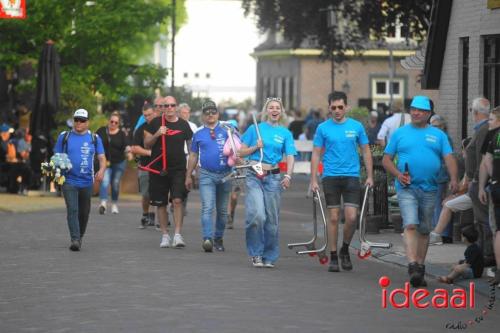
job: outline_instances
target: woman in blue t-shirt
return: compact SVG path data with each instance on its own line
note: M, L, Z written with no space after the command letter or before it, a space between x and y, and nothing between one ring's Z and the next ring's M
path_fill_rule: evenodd
M247 173L246 180L246 236L247 250L254 267L262 267L273 268L279 256L279 240L278 235L280 202L282 189L286 189L290 186L291 178L296 151L292 134L288 129L279 123L285 111L280 98L268 98L262 110L263 120L258 126L262 141L259 141L255 125L250 126L242 137L242 146L239 152L240 156L247 156L250 161L255 163L260 160L259 148L263 148L263 156L262 165L264 172L264 176L259 176L252 170ZM282 159L286 155L287 171L282 178L278 164Z

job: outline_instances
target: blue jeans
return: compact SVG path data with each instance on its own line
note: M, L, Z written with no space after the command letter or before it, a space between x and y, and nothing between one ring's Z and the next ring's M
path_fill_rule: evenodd
M62 190L66 205L67 211L67 221L70 234L71 240L79 240L84 236L86 229L89 217L91 202L92 190L92 186L80 188L65 183L62 187Z
M436 193L435 206L432 223L433 228L435 228L439 220L440 215L442 210L442 203L445 192L446 194L448 184L446 183L441 183L443 184L438 184L438 189ZM448 237L452 237L453 227L453 221L450 221L445 229L442 234L442 236Z
M201 209L201 222L203 239L223 238L224 232L228 217L228 213L227 209L229 196L231 191L231 183L229 182L222 183L222 180L228 173L216 173L200 168L199 183L199 188L202 206ZM214 208L216 211L215 234L213 232L213 216Z
M250 256L262 256L264 261L274 263L279 257L279 218L281 195L281 178L280 174L274 174L268 175L261 180L252 172L248 172L246 178L246 197L245 201L246 209L246 235L247 251Z
M126 166L126 160L115 164L111 164L106 170L102 181L100 187L99 195L101 200L108 200L108 188L111 182L111 187L112 201L117 203L119 195L119 190L121 178L125 170Z
M432 191L426 192L417 188L400 188L397 192L397 197L403 222L405 228L410 225L415 225L419 233L423 235L429 234L432 228L432 219L434 212L434 207L436 199L436 191Z

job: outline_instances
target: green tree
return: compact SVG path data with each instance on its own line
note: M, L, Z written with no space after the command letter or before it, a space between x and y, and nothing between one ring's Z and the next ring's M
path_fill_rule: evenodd
M365 43L371 38L379 38L385 35L390 28L395 26L397 21L404 22L405 29L407 36L416 39L421 39L426 35L432 0L420 0L416 1L400 0L327 0L306 1L300 0L243 0L242 4L246 14L253 13L257 18L258 25L261 31L277 31L282 32L285 38L292 42L294 48L298 48L307 39L323 51L322 56L329 59L334 50L337 58L341 62L345 50L361 50L370 44Z
M167 33L172 13L171 0L96 0L92 1L76 0L55 1L51 0L27 1L27 20L0 20L0 64L11 70L28 61L36 63L44 43L49 39L53 40L61 58L62 96L72 95L72 99L62 103L63 107L77 98L85 100L89 92L99 91L103 96L105 101L116 101L121 96L127 96L137 88L141 89L150 84L151 93L156 85L160 86L166 74L166 69L147 64L155 42L160 40L160 33ZM178 26L186 20L184 0L178 0L176 13ZM75 92L66 91L66 87L78 88Z

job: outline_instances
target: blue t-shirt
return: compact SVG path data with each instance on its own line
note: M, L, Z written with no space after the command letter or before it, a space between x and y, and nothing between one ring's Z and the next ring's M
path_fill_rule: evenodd
M67 140L65 149L63 149L63 142L66 132L62 132L58 138L54 150L57 153L66 153L68 156L73 166L71 170L65 174L67 184L80 188L92 186L93 184L94 171L93 165L95 150L95 148L90 130L83 134L79 134L71 130ZM104 154L104 149L101 138L96 133L97 147L97 155Z
M263 148L263 163L274 165L278 163L282 160L284 154L288 156L297 154L294 144L293 134L286 128L282 126L273 126L266 122L262 122L258 124L264 147ZM255 125L251 125L242 136L242 143L249 147L251 146L255 146L257 142L257 135ZM260 157L260 153L258 149L255 152L248 156L249 160L259 161Z
M193 135L191 147L191 151L199 154L199 159L200 167L211 172L228 172L230 168L227 163L227 157L223 153L224 145L228 137L226 132L218 123L214 130L215 137L213 139L210 133L211 130L207 127L202 127Z
M358 145L364 145L369 143L364 127L361 123L348 117L343 123L337 123L330 119L320 124L317 129L313 142L314 147L318 147L325 148L325 152L323 158L323 162L324 168L323 177L334 176L345 176L360 177L360 162L358 152Z
M397 168L404 173L405 163L408 163L408 167L411 180L410 188L418 188L424 191L437 191L438 177L440 173L442 158L453 152L452 151L447 135L440 129L430 126L423 128L417 128L410 124L399 128L395 131L384 152L390 156L398 155ZM396 180L396 189L399 189L403 186Z

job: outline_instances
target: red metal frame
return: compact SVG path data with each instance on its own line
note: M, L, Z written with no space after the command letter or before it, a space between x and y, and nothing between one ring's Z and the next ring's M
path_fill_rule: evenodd
M138 167L139 169L163 176L167 174L166 143L166 137L167 133L166 133L161 136L161 146L162 144L161 154L155 157L151 162L144 166L140 165ZM162 168L161 170L157 170L151 167L154 163L160 159L161 158L162 160ZM165 126L166 121L165 116L166 115L162 114L161 119L161 126Z

